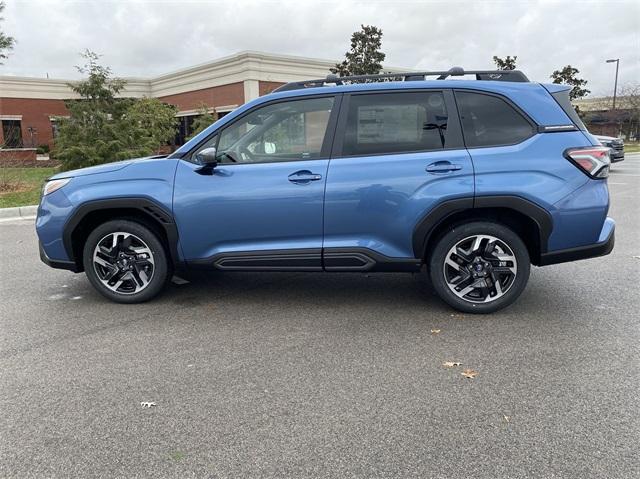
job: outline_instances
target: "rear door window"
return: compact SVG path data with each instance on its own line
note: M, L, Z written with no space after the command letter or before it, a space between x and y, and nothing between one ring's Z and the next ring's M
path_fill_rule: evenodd
M357 156L438 150L447 147L447 131L448 115L443 93L439 91L384 93L354 95L350 97L342 148L342 156Z
M455 95L461 119L466 147L483 147L509 145L520 143L534 134L533 125L519 112L504 99L492 95L462 91L456 91Z

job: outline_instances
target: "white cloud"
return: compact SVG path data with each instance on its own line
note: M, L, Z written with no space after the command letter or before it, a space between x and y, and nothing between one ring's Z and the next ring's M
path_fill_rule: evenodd
M430 69L445 69L457 64L468 69L492 67L491 56L517 55L519 68L536 81L546 81L553 70L568 64L578 67L595 95L611 94L615 66L603 63L608 58L620 58L620 84L640 80L640 3L636 1L565 2L545 1L455 1L433 2L399 1L338 2L310 1L95 1L8 1L2 30L16 37L18 43L12 55L0 69L0 74L65 78L77 77L73 66L81 61L77 54L87 48L103 54L103 60L119 76L151 76L208 61L243 50L256 50L339 60L348 48L350 35L361 23L377 25L384 30L383 49L387 55L386 65Z

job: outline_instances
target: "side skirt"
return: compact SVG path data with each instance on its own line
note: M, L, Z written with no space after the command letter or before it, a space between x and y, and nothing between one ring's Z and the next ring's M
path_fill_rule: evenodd
M422 262L417 258L405 258L389 257L376 252L367 248L325 248L323 252L323 257L324 269L327 271L350 271L373 272L416 272L420 270Z
M235 252L222 253L206 259L188 261L189 268L198 269L211 269L229 271L316 271L345 272L418 272L421 267L421 260L417 258L394 258L385 256L367 248L327 248L319 249L269 250L265 251Z
M276 250L235 252L220 253L209 258L198 260L189 260L187 263L190 268L201 269L212 269L228 271L322 271L322 249L308 249Z

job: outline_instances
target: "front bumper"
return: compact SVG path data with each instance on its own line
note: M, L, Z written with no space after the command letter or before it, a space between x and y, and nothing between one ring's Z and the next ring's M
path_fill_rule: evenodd
M541 255L539 266L544 266L554 264L591 258L608 255L613 250L615 242L615 223L613 219L607 217L601 235L598 242L593 244L567 249L548 252Z
M614 163L619 162L624 160L624 151L622 150L618 150L612 149L611 151L610 158L612 163Z
M76 273L80 271L75 262L66 260L54 260L49 258L46 253L43 247L41 242L39 242L39 253L41 261L52 268L68 270Z

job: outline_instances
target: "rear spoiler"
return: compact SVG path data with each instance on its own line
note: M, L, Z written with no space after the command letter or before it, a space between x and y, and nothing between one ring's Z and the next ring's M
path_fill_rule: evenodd
M572 89L572 87L568 85L563 84L549 83L541 83L542 86L553 95L555 93L564 91L568 91Z

